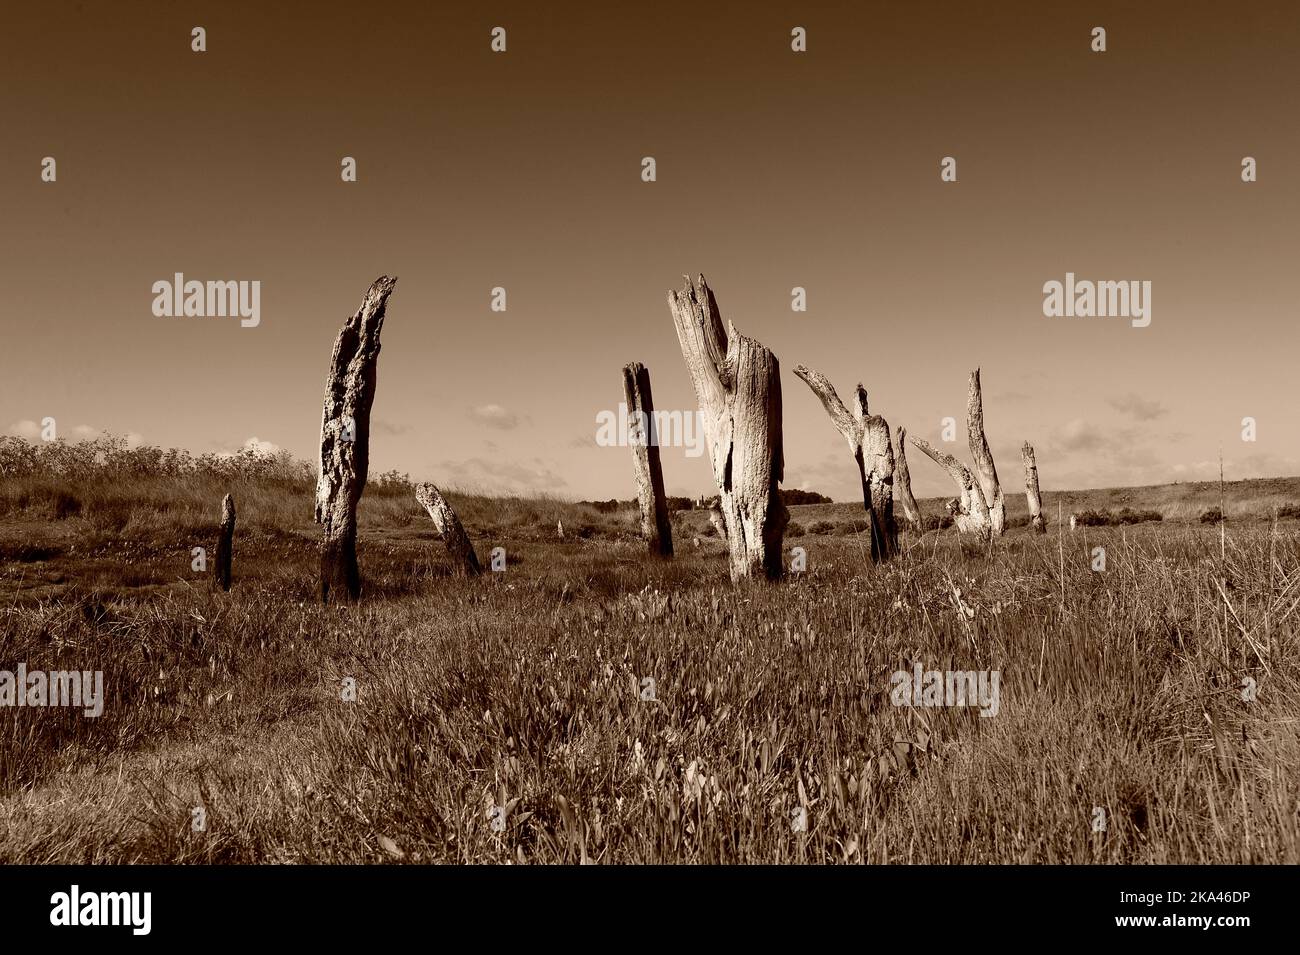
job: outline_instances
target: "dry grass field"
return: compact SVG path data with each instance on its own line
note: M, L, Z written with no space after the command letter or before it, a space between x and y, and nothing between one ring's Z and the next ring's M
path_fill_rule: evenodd
M1300 480L1228 484L1224 530L1199 516L1220 502L1217 484L1045 494L1050 534L1036 537L1019 525L987 548L959 541L954 529L904 535L901 558L872 569L859 505L792 507L808 571L779 584L731 585L722 546L699 511L676 515L676 560L646 557L630 506L610 514L572 503L450 494L480 554L504 546L508 568L476 580L455 577L431 524L401 480L373 478L361 503L360 559L365 595L357 606L319 605L311 477L287 462L211 460L190 469L107 445L94 461L69 452L60 474L30 474L10 443L0 484L0 668L104 670L107 704L97 720L66 709L0 709L0 862L370 862L1300 863L1300 524L1270 515L1300 501ZM994 719L973 708L893 707L889 675L918 661L928 669L1000 670L1002 701ZM233 590L224 594L191 568L191 548L214 545L220 498L229 491L238 505ZM1064 510L1158 509L1165 521L1061 531L1056 522L1058 497ZM1096 546L1106 548L1106 571L1091 569ZM1024 516L1024 498L1008 495L1011 517ZM654 701L641 699L645 677L655 680Z

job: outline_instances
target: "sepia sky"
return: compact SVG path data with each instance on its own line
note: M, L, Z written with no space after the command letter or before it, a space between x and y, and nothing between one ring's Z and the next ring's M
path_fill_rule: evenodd
M314 459L332 339L376 276L394 274L374 406L372 472L395 468L447 486L604 498L634 495L628 450L595 445L596 414L619 406L623 363L646 363L660 410L695 408L664 295L688 271L705 273L726 319L773 350L783 366L786 484L855 499L857 472L843 441L793 368L803 362L828 375L846 400L861 379L878 414L933 442L950 414L962 439L967 372L982 367L988 437L1008 487L1018 487L1020 441L1033 440L1045 490L1217 478L1220 446L1228 478L1300 474L1296 225L1300 211L1300 6L1263 3L909 4L316 4L297 10L252 3L10 4L0 16L0 330L0 430L28 434L48 414L66 437L107 430L156 445L230 451L253 439ZM261 325L243 329L236 318L155 318L151 285L178 272L191 279L261 281ZM1152 324L1134 329L1125 318L1045 318L1042 285L1069 272L1081 279L1151 281ZM707 460L670 447L662 453L668 493L703 493L711 486ZM917 496L950 493L947 475L909 448ZM790 52L791 27L807 28L808 53ZM939 182L941 157L956 157L958 182ZM191 27L207 28L207 53L190 52ZM357 158L358 182L340 181L341 157ZM1257 158L1259 182L1241 182L1242 157ZM807 288L808 312L791 312L791 287ZM491 28L507 28L507 53L489 50ZM656 157L657 182L641 182L641 157ZM1107 28L1107 52L1090 51L1092 27ZM507 312L489 310L492 287L507 289ZM1242 417L1257 418L1258 441L1241 441ZM44 156L57 159L57 182L40 181Z

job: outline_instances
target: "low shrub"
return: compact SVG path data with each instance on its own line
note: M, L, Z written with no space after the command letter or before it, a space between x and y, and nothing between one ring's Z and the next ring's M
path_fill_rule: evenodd
M1079 512L1075 515L1076 524L1083 526L1113 526L1128 525L1149 522L1159 522L1163 520L1163 515L1160 511L1148 510L1136 510L1128 507L1124 507L1118 511L1087 510Z

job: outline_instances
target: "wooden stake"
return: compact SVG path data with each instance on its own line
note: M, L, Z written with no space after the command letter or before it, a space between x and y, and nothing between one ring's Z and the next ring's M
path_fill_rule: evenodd
M992 456L985 435L983 417L980 371L977 367L969 376L967 409L968 443L971 456L984 498L987 503L992 534L1001 536L1005 527L1005 502Z
M1026 440L1022 446L1022 460L1024 471L1028 508L1033 529L1036 533L1045 534L1046 529L1045 521L1041 513L1041 501L1037 468L1034 447Z
M367 481L370 414L375 392L377 360L386 302L397 280L383 275L370 286L358 311L345 322L336 339L326 385L321 430L320 457L314 519L325 528L321 548L320 594L322 599L356 600L360 594L360 578L356 555L357 506Z
M223 497L220 530L216 552L215 581L223 591L230 591L232 579L233 534L236 520L236 514L233 498L229 493Z
M635 362L623 367L623 381L629 424L630 444L640 505L642 534L652 554L665 557L673 556L672 530L665 494L649 373L641 363Z
M905 452L906 430L904 426L897 426L895 431L896 437L896 447L894 485L896 495L903 508L906 519L914 531L918 534L924 532L924 524L918 503L914 497L910 484L910 472Z
M417 502L426 509L447 548L457 573L469 576L479 576L482 571L471 541L456 513L435 485L428 483L417 484L415 495Z
M852 414L847 410L830 381L823 374L799 364L793 371L819 398L833 423L847 442L859 469L865 508L869 516L871 532L871 558L873 563L888 560L897 552L898 534L893 512L893 493L895 464L888 425L883 417L869 414L867 392L860 382L855 391L855 406Z

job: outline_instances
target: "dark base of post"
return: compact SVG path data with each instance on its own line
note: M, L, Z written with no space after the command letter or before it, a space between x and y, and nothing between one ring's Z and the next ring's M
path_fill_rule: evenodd
M892 509L887 511L885 503L877 506L863 476L864 509L867 513L870 537L870 552L872 564L879 563L892 559L896 555L898 547L898 530L892 514Z
M868 511L871 537L871 559L873 563L880 563L891 559L896 555L897 549L896 535L890 533L890 529L884 527L885 523L875 511Z
M322 602L329 603L332 599L338 602L347 602L356 601L360 595L360 578L354 539L335 540L322 543L321 559L320 594Z
M230 591L232 579L232 542L223 536L219 539L216 554L216 561L215 578L217 585L224 591Z
M671 528L666 531L662 529L648 540L648 550L651 555L664 558L672 558L674 554L671 536Z

